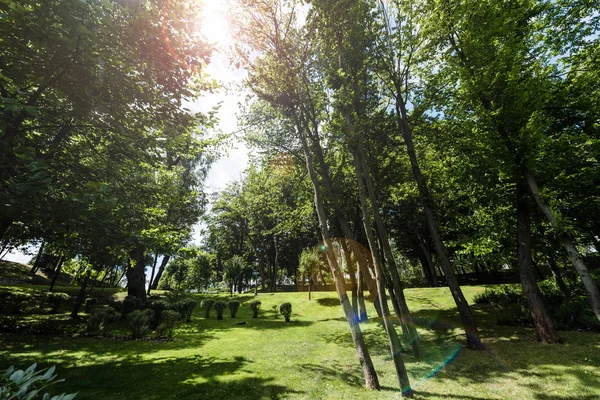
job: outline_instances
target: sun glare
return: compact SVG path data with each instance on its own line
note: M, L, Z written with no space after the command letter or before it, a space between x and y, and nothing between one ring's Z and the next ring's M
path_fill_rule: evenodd
M229 24L226 13L227 13L228 0L204 0L202 24L201 29L202 33L210 43L222 46L227 46L231 40L229 28Z

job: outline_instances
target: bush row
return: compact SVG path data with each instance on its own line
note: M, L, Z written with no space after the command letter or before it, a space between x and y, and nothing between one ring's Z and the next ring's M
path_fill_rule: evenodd
M564 297L554 280L546 280L538 283L546 309L554 323L555 327L560 330L585 329L600 331L600 323L592 311L584 289L578 285L569 287L569 297ZM478 304L488 304L496 310L498 323L504 325L533 325L532 317L521 286L508 286L489 288L475 297L474 301Z
M217 314L217 319L222 320L225 309L229 308L231 318L235 318L240 306L240 302L236 300L232 300L228 302L220 300L206 299L201 302L201 308L203 311L204 318L210 318L210 310L214 309ZM280 312L285 317L286 322L290 322L292 310L292 306L288 301L278 306L274 304L273 309L275 313L275 319ZM247 305L252 309L253 318L258 318L259 312L262 304L259 300L254 300Z

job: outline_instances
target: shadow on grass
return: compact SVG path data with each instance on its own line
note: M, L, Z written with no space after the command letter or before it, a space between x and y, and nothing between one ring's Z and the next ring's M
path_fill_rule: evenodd
M329 307L338 307L340 306L340 302L338 298L334 298L328 297L326 298L320 298L316 299L317 303L322 306Z
M79 392L77 400L101 398L116 399L164 399L168 398L189 399L278 399L295 392L283 386L272 383L272 379L257 376L245 368L251 362L242 357L227 359L197 356L184 358L144 360L140 357L132 357L126 360L88 366L84 365L71 367L58 366L57 373L66 381L53 387L53 392ZM124 382L130 383L124 386Z
M356 368L346 368L334 363L330 363L327 365L306 363L297 365L298 369L304 373L310 373L310 376L314 376L329 380L341 380L353 386L359 387L364 385L364 378L362 377L360 367L356 365Z

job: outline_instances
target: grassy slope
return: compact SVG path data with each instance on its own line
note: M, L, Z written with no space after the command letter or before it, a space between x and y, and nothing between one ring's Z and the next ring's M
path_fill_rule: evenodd
M362 326L383 388L379 393L363 389L362 378L347 326L334 293L314 293L312 301L308 302L306 293L259 294L263 303L261 319L252 319L248 305L242 305L237 318L218 321L213 317L207 320L200 317L200 311L196 310L193 323L179 325L174 342L165 343L118 341L103 339L59 337L26 337L14 334L0 334L0 369L14 363L24 367L35 361L45 366L57 364L59 376L67 380L51 391L80 392L77 399L198 399L268 399L277 398L312 399L391 399L399 396L387 345L380 323L372 320ZM409 353L404 356L419 399L442 399L448 398L468 400L491 399L600 399L600 346L597 335L577 332L561 332L567 343L561 346L537 345L534 331L517 327L498 327L493 317L480 308L475 311L488 352L461 350L462 334L447 289L407 289L407 298L424 336L427 353L427 360L417 361ZM281 316L275 320L270 306L289 300L293 305L293 322L286 325ZM469 300L483 288L465 287L465 294ZM250 302L255 296L239 296L240 301ZM248 325L235 325L244 320ZM445 365L455 355L455 359Z

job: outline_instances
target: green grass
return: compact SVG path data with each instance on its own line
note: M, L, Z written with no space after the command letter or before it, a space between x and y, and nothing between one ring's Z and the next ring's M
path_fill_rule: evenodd
M13 333L0 335L0 369L14 364L24 368L35 361L43 366L58 365L57 373L67 381L52 388L52 392L80 392L76 399L271 399L280 398L303 399L397 399L399 393L386 339L380 323L373 318L362 326L383 390L375 392L364 389L362 375L342 312L334 293L318 292L308 301L306 293L258 294L262 304L260 319L252 319L248 303L254 299L253 295L236 296L242 303L237 318L231 319L227 309L223 321L216 320L214 310L209 319L201 318L202 311L197 307L191 323L178 325L173 342L124 341L70 336L25 336ZM487 351L470 351L462 348L463 336L448 288L410 289L406 291L408 302L423 338L427 354L425 360L417 360L408 352L404 356L418 399L547 399L600 399L600 345L597 335L584 332L560 332L566 344L558 346L537 345L533 329L496 326L494 317L483 307L473 307ZM271 306L287 301L293 304L292 322L287 325L281 315L275 320ZM465 295L470 300L484 287L464 287ZM376 313L369 303L371 318ZM236 325L244 320L247 325Z

